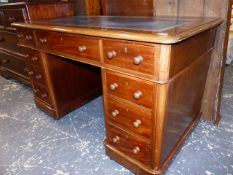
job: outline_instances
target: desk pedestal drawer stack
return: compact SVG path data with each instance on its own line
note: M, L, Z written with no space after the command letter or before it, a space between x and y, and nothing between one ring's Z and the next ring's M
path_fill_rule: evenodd
M19 40L21 47L23 47L28 59L29 72L33 71L31 77L35 94L35 100L39 107L43 109L46 105L52 108L49 112L53 111L53 116L57 117L63 115L64 111L68 112L81 104L73 103L73 108L69 108L68 102L73 96L73 102L78 99L84 94L92 94L88 100L95 97L99 94L101 87L101 77L103 90L106 127L106 135L105 144L106 152L110 157L126 167L136 174L143 175L161 174L166 168L188 135L199 119L200 114L200 110L209 64L214 44L216 32L216 28L209 28L198 34L182 41L170 44L157 44L149 42L144 42L110 38L98 36L90 36L69 32L63 33L58 31L54 31L42 30L35 26L35 29L29 29L34 35L35 45ZM25 29L18 26L18 35ZM67 80L69 76L77 80L71 82ZM41 69L36 68L35 62L40 65ZM62 109L63 113L58 111ZM63 99L59 100L62 95Z

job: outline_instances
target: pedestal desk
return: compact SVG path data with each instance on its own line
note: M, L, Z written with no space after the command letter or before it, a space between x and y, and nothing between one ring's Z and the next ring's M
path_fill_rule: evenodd
M39 108L45 111L55 118L61 117L90 100L98 96L103 92L106 124L106 135L105 144L106 154L136 174L141 175L162 174L192 129L199 120L200 110L207 74L215 39L217 27L223 21L215 18L164 18L142 17L88 17L76 16L72 17L52 20L34 21L30 23L15 23L20 45L26 54L29 73L33 86L35 102ZM30 41L24 38L29 34L33 37Z

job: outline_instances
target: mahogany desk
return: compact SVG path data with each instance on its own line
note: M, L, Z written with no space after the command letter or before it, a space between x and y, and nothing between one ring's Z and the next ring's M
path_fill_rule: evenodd
M209 18L195 19L136 17L70 17L61 19L40 21L35 21L31 23L16 23L19 44L25 52L30 76L33 86L35 101L38 107L56 118L61 117L90 100L101 94L103 87L104 104L106 123L106 135L105 146L107 155L129 169L136 174L141 175L162 174L191 130L199 120L200 110L209 64L215 40L217 26L221 23L220 19ZM29 34L31 39L25 39Z

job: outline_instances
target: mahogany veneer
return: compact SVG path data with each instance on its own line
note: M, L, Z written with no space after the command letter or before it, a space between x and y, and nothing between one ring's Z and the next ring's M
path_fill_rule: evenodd
M14 24L18 29L19 36L25 31L32 34L31 42L19 39L19 45L24 49L29 67L37 106L41 109L58 118L97 96L101 94L101 77L103 91L106 120L106 139L104 143L107 155L138 175L147 175L162 174L178 151L184 141L198 121L201 113L201 106L209 64L214 45L217 27L222 21L218 19L193 19L145 18L95 17L91 18L77 17L67 19L40 21L26 24L20 23ZM138 21L147 21L148 30L145 26L141 29ZM154 26L158 21L166 27ZM88 20L88 26L84 20ZM112 24L116 25L108 27Z

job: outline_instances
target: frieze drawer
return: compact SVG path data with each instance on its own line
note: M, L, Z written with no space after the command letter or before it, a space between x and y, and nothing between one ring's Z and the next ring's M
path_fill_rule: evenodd
M146 45L140 44L133 42L113 41L111 40L103 40L103 44L104 60L105 64L106 64L133 71L153 76L155 72L155 59L159 58L160 50L160 46L154 45Z
M49 52L56 53L62 53L62 55L66 56L70 56L78 59L79 57L87 59L94 61L100 61L100 55L99 40L93 37L88 37L77 35L73 35L61 33L53 32L46 32L36 31L37 43L39 48L46 50Z

